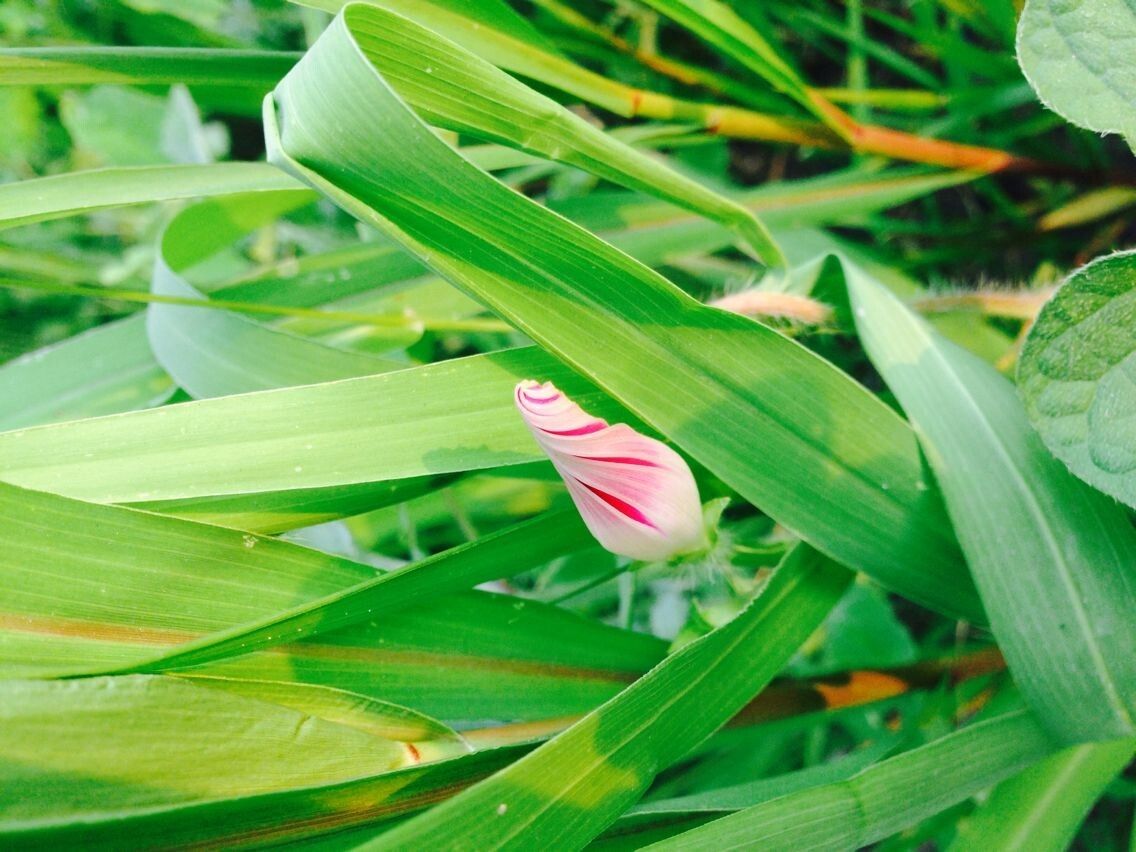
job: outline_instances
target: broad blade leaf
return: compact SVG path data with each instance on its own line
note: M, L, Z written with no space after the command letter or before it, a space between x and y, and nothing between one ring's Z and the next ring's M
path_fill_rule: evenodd
M0 185L0 229L86 213L109 207L219 195L300 189L295 180L271 166L261 163L219 163L206 165L150 166L98 169Z
M279 387L308 384L389 371L399 364L364 353L349 351L262 324L246 316L222 310L155 303L148 308L147 331L153 354L178 385L195 397L220 396ZM203 202L182 212L171 221L162 238L151 289L159 295L206 299L205 294L190 284L182 274L214 253L225 237L233 238L276 219L279 214L308 203L307 193L274 193L270 195L245 195Z
M380 737L276 704L233 695L176 678L135 676L64 681L8 681L0 686L0 823L10 830L96 816L107 811L141 811L157 807L303 787L392 770L417 762L416 751L407 743Z
M949 852L982 852L995 849L1001 852L1062 852L1070 848L1081 822L1104 790L1136 755L1136 741L1122 741L1078 746L1061 752L1031 767L1019 775L1002 782L983 803L974 816L964 824L958 838L949 848Z
M98 327L0 366L0 429L13 429L45 423L150 407L166 402L176 390L175 385L154 359L144 332L144 318L139 315Z
M0 478L11 483L99 502L135 503L357 485L538 461L543 457L515 411L511 391L519 380L536 374L554 382L589 410L614 420L628 420L626 412L604 394L539 349L527 348L471 357L357 379L185 403L165 408L0 433Z
M269 90L294 64L300 54L281 51L231 50L197 48L83 46L79 47L28 47L0 49L0 85L87 85L101 83L137 84L182 84L192 86L217 86L251 88L263 92Z
M784 266L784 257L763 225L744 207L711 191L609 135L490 64L404 17L371 10L344 12L352 18L357 47L401 96L429 123L478 136L582 168L603 178L668 200L723 223L749 242L767 263Z
M336 784L305 786L300 789L170 807L106 812L33 825L0 824L0 841L25 849L55 850L62 848L121 850L124 836L144 847L211 845L234 847L252 846L301 840L332 833L332 841L344 842L342 831L398 819L444 798L504 766L530 749L526 744L480 752L433 763L420 764Z
M4 677L51 677L135 667L159 657L186 662L185 648L200 648L195 661L223 656L199 638L218 633L228 638L241 624L254 626L304 605L311 624L258 637L260 646L274 645L272 652L246 654L194 672L257 680L292 680L337 687L456 719L553 717L588 710L659 659L663 644L650 637L609 628L555 607L480 593L447 596L445 589L465 589L482 579L508 573L546 548L554 556L591 543L584 528L551 516L483 549L473 545L430 561L433 569L378 575L371 567L285 542L115 507L100 506L5 486L0 489L0 669ZM356 591L334 599L340 610L305 607L322 597ZM299 641L311 632L322 632L319 641ZM252 651L252 641L229 651ZM523 562L509 559L509 546Z

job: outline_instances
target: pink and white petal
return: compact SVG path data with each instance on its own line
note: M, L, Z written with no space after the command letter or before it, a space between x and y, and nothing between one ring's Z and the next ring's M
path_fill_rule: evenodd
M578 405L570 400L549 382L541 384L530 380L516 385L515 396L517 406L530 429L541 432L550 439L588 435L608 427L607 421L589 415Z
M700 500L692 474L682 457L661 442L638 433L626 424L607 425L606 421L589 415L551 384L528 381L517 385L515 403L537 442L548 455L563 479L586 524L603 546L614 552L641 560L660 560L705 546Z
M624 510L624 514L652 528L665 538L673 554L693 551L706 543L697 487L688 468L675 454L681 468L631 465L620 462L609 463L588 459L576 459L558 466L563 475L568 474L611 505L631 507L632 511Z
M569 492L590 532L604 548L612 552L642 561L659 561L667 559L675 554L675 550L668 538L656 528L630 520L626 515L579 482L567 476L565 480Z

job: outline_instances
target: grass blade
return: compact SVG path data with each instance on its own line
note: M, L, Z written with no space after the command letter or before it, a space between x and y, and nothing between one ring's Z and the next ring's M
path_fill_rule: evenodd
M41 222L113 207L208 196L301 189L296 181L277 169L262 163L219 163L204 165L146 166L96 169L0 185L0 229Z
M435 849L468 848L526 849L545 844L576 849L595 836L640 795L658 772L678 759L729 719L754 693L762 689L835 604L847 586L850 574L804 545L788 556L755 601L729 624L684 647L615 698L531 754L477 786L365 845L370 849L430 848Z
M1136 742L1130 740L1078 746L1064 751L1001 783L964 826L948 852L978 852L996 849L1002 852L1062 852L1070 847L1079 825L1106 787L1136 755Z
M651 845L647 849L705 852L758 847L778 848L855 849L869 845L969 797L1047 755L1054 749L1043 729L1027 712L1017 712L982 722L868 768L850 780L797 792L753 807Z
M1121 507L1076 479L1046 449L1030 426L1013 386L981 359L941 338L876 281L848 263L846 277L858 332L871 358L914 422L943 491L998 640L1016 681L1039 719L1067 742L1088 741L1132 735L1136 703L1136 634L1130 628L1131 602L1136 599L1136 534Z

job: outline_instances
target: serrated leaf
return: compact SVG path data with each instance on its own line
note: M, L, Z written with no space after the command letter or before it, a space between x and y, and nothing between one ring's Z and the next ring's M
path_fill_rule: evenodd
M1074 272L1042 309L1027 339L1019 361L1018 382L1029 417L1050 450L1084 481L1128 504L1136 507L1136 252L1122 252L1098 259Z
M1043 103L1073 123L1103 133L1120 133L1131 143L1136 139L1136 62L1129 47L1136 36L1136 10L1124 0L1028 0L1019 20L1017 42L1018 58L1024 73Z

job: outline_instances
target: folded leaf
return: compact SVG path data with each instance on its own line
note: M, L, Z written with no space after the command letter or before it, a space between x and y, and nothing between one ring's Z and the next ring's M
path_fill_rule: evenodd
M359 50L353 28L393 17L369 5L348 6L266 103L265 121L271 160L319 189L356 216L390 233L443 275L489 305L566 363L590 378L766 512L826 552L918 600L981 619L937 495L926 483L912 432L885 405L832 366L772 330L744 318L699 305L661 277L605 243L501 185L460 158L415 117Z

